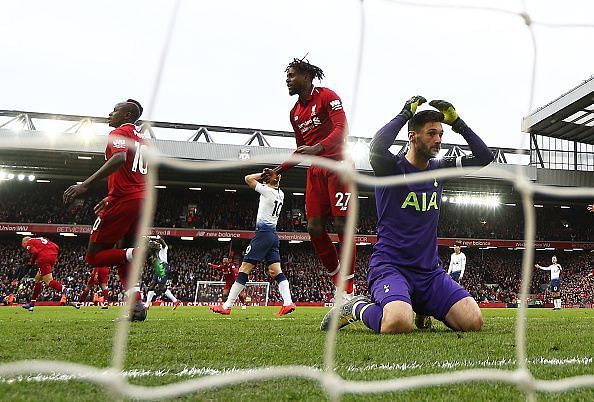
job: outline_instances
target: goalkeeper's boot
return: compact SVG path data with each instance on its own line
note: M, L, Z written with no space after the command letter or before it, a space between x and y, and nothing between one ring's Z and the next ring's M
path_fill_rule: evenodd
M23 308L31 312L33 312L35 305L30 303L29 303L22 305L22 309Z
M79 302L73 302L69 304L76 309L80 309L81 305L81 303Z
M173 311L175 311L181 304L182 303L178 300L175 302L174 303L172 310Z
M418 329L423 330L427 330L432 328L432 321L430 316L428 316L420 314L416 314L415 321L415 325Z
M101 309L106 309L104 310L108 309L109 302L108 301L104 301L101 307Z
M291 313L296 309L296 305L293 303L289 305L283 305L280 310L276 313L277 316L281 316L286 315Z
M327 312L322 321L320 327L321 331L328 331L333 317L336 315L338 316L338 330L357 320L354 316L354 309L357 304L362 303L367 304L371 303L369 299L365 296L357 296L341 305L334 306L331 310Z
M210 306L210 309L212 312L224 315L230 315L231 313L231 309L226 309L222 306L224 305L213 305L215 306Z

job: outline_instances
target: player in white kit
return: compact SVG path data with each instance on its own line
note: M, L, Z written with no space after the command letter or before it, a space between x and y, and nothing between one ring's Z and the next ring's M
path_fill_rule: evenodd
M546 271L550 271L550 277L551 279L550 284L551 294L553 301L554 306L553 310L561 310L560 281L560 273L562 269L560 265L557 262L557 257L553 256L551 265L547 267L543 267L538 264L535 264L535 267Z
M237 277L229 292L228 298L223 305L217 305L209 307L213 312L226 315L230 314L231 308L248 281L248 276L256 264L262 261L267 261L269 275L276 280L284 304L277 313L279 317L295 311L295 305L292 300L289 288L289 282L281 269L279 247L279 239L276 228L284 200L284 193L279 187L281 176L268 169L269 173L265 175L264 184L259 182L264 174L258 173L245 176L245 181L248 186L260 194L256 225L256 232L247 248Z
M464 275L466 263L466 258L465 253L461 252L461 248L459 244L455 244L454 249L454 253L452 253L450 260L449 267L447 272L456 282L460 283Z

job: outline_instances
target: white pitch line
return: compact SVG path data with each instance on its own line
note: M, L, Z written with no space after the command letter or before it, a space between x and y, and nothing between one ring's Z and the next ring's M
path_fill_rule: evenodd
M336 370L354 373L377 371L398 371L405 372L423 368L456 369L496 367L516 366L516 359L487 360L475 361L470 360L456 361L438 361L427 363L411 362L378 364L374 364L360 367L356 366L338 366ZM210 367L192 367L180 370L160 369L162 370L140 369L125 370L122 375L127 378L139 378L172 376L179 377L197 377L217 375L238 372L251 371L235 367L222 369L218 369ZM11 384L25 382L38 382L84 380L87 376L81 375L49 374L38 375L22 375L9 378L0 378L0 384ZM561 359L555 359L543 357L529 359L528 364L532 365L555 366L582 365L590 365L594 363L594 357L577 357ZM321 366L316 368L321 370Z

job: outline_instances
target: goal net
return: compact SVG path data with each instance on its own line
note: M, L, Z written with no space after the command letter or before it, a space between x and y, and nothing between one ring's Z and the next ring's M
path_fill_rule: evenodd
M122 374L130 335L128 320L120 320L117 324L112 353L112 359L108 368L67 362L60 360L26 360L0 363L0 380L23 374L53 373L78 376L82 380L96 384L110 391L116 399L152 400L177 397L195 392L256 381L277 380L287 377L311 380L318 383L330 400L337 401L344 395L374 394L473 382L488 382L515 386L530 400L536 400L536 391L553 393L594 386L594 375L581 375L564 378L540 379L535 377L528 367L527 322L527 307L522 303L515 318L515 369L469 369L439 373L364 381L344 378L336 370L338 320L335 316L326 336L322 368L304 365L290 365L240 370L164 385L148 387L131 384ZM514 172L493 165L481 170L512 183L520 195L525 215L524 232L525 236L520 299L525 301L529 291L533 268L536 224L534 194L557 198L582 197L590 199L594 198L594 188L570 188L535 185L522 171ZM439 172L429 171L409 175L377 177L363 174L355 170L354 165L295 153L291 161L311 163L334 171L348 184L351 197L345 231L344 244L352 244L359 211L357 185L385 187L461 177L469 173L473 169L443 169ZM423 7L428 15L438 16L443 15L444 25L452 25L447 19L455 12L478 11L484 14L485 22L491 15L496 14L525 23L524 32L518 27L518 38L522 33L530 34L532 49L527 48L525 54L533 56L531 75L526 81L529 110L533 109L537 60L537 40L532 26L567 28L572 24L546 24L533 21L525 5L519 9L502 9L489 6L475 6L466 1L459 5L441 3L440 5L412 0L392 0L401 10L406 7ZM248 165L271 166L276 160L272 153L264 153L249 160L226 160L210 162L173 158L148 148L146 157L152 163L147 175L147 189L141 222L142 233L149 234L155 210L158 167L196 172L213 171L236 168L244 168ZM366 26L366 7L373 7L380 2L360 1L358 14L360 22L357 61L349 125L356 127L358 97L361 66L363 60ZM161 80L179 9L182 2L178 0L174 4L162 49L151 98L145 116L150 121L160 86ZM467 69L460 63L426 63L443 84L449 81L458 86L446 68L451 64L468 76L468 84L477 86L477 80L468 71L480 71L481 56L472 55L464 64L470 65ZM223 282L198 282L196 288L196 303L202 297L212 297L214 302L222 296ZM436 54L459 55L455 41L443 36L442 28L434 31ZM17 149L34 141L33 137L0 137L0 147ZM134 259L130 283L140 279L141 266L144 262L145 248L139 240L139 253ZM493 119L501 117L508 111L518 106L510 94L508 102L493 110ZM477 94L489 94L487 84L500 85L501 80L482 79ZM402 76L398 85L427 79L427 75L417 71L418 76ZM352 247L342 247L340 261L347 267L352 257ZM52 143L70 147L74 136L60 137L52 138ZM341 302L346 279L342 269L337 292L337 303ZM418 40L407 31L403 31L399 46ZM380 37L381 42L370 49L375 52L381 48L384 54L390 46L380 47L386 41ZM263 285L247 283L252 292L263 292ZM382 101L400 106L389 94ZM484 108L489 96L485 95L480 98L480 107ZM474 35L463 25L464 33L459 33L458 37ZM265 305L268 299L269 284L265 283ZM475 48L492 49L484 43ZM473 59L480 60L478 65L470 66ZM417 70L424 63L412 63ZM379 15L377 10L372 10L371 16ZM426 31L432 31L432 24L428 24ZM593 26L581 24L585 29Z
M194 300L194 305L206 305L224 302L226 298L223 293L225 282L221 281L197 281ZM256 282L248 281L245 288L238 299L235 305L260 306L267 306L269 298L270 282Z

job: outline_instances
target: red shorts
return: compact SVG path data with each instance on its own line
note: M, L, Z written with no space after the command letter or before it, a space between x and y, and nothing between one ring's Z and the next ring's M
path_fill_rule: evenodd
M110 201L106 208L96 220L91 231L90 241L102 243L115 243L127 236L135 236L137 232L139 222L142 208L143 199L140 198L122 201Z
M93 270L90 278L87 285L90 287L92 287L98 284L107 284L109 280L109 275L110 267L95 267Z
M51 256L52 255L48 256L42 256L38 257L36 261L36 265L38 266L40 275L43 276L50 274L53 272L53 267L55 264L57 260L57 255Z
M351 195L347 185L340 180L338 174L332 171L315 166L310 166L307 171L306 193L305 197L306 211L306 216L308 219L317 217L342 216L346 216L348 212L348 207Z
M226 291L230 290L234 282L235 281L231 282L226 281L224 286L223 289L225 291Z

